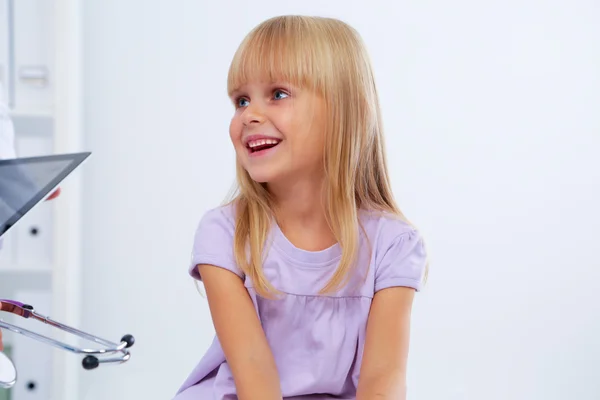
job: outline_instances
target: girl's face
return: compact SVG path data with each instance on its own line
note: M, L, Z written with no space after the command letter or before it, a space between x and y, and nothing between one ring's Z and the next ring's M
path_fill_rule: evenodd
M251 82L239 88L232 96L235 108L235 112L230 124L230 136L239 160L252 179L261 183L286 183L291 179L312 178L319 179L323 173L323 159L325 139L324 100L312 92L284 84L261 82Z

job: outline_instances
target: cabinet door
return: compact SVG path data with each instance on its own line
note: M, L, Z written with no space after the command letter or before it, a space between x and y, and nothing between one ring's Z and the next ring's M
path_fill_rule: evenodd
M18 374L17 383L12 389L12 400L51 400L53 366L52 361L53 347L21 335L14 335L13 346L12 350L14 363ZM42 291L18 291L15 298L24 303L30 304L35 307L36 311L43 315L50 315L52 297L50 292ZM50 325L42 324L36 321L17 319L15 322L24 328L34 331L43 335L53 337L54 332Z
M52 110L54 89L54 36L54 0L7 0L12 2L12 8L14 15L14 55L15 101L14 108L20 112L47 112Z
M14 227L15 242L13 258L18 270L51 270L53 262L54 237L53 228L53 202L43 202L24 216ZM19 156L24 157L52 154L52 142L51 137L43 135L43 132L17 132L17 149Z
M9 33L9 17L8 0L0 0L0 103L8 104L9 98L8 93L9 83L9 42L10 38Z

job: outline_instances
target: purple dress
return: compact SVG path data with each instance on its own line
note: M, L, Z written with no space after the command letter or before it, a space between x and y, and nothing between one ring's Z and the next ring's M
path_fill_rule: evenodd
M277 365L284 399L312 400L323 399L355 399L365 339L366 325L371 303L375 292L392 286L405 286L420 290L426 263L426 254L421 237L410 225L394 217L379 213L361 212L360 217L368 239L361 232L358 269L347 286L328 296L317 294L336 269L342 251L338 244L322 251L312 252L297 248L284 236L277 224L273 225L269 238L269 250L263 266L266 277L284 296L276 300L269 300L256 295L250 280L237 267L233 257L234 211L232 204L208 211L201 220L196 233L189 272L193 278L199 279L196 264L210 264L230 270L243 280L255 306ZM211 346L176 394L174 400L237 400L233 377L216 336ZM369 253L369 241L373 249Z

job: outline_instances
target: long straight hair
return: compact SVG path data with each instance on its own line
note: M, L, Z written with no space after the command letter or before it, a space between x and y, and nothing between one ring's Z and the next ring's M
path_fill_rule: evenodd
M336 291L348 282L351 271L355 265L359 243L359 210L380 211L405 219L395 202L389 181L379 101L370 60L359 34L351 27L338 19L303 16L279 16L265 21L252 30L243 41L233 57L228 76L228 94L251 80L283 81L314 92L324 98L328 113L324 156L325 184L324 211L331 230L342 250L340 262L329 282L321 290L322 295ZM264 297L269 297L278 292L264 275L262 267L264 249L274 213L274 202L265 185L254 181L238 161L236 170L238 186L229 201L235 204L234 255L240 269L250 278L257 293Z

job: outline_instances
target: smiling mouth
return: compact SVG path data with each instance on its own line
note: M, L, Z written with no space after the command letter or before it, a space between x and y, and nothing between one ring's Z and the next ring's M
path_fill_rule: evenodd
M275 139L259 139L261 140L256 140L248 142L246 146L250 153L255 153L266 150L270 149L278 145L282 141Z

